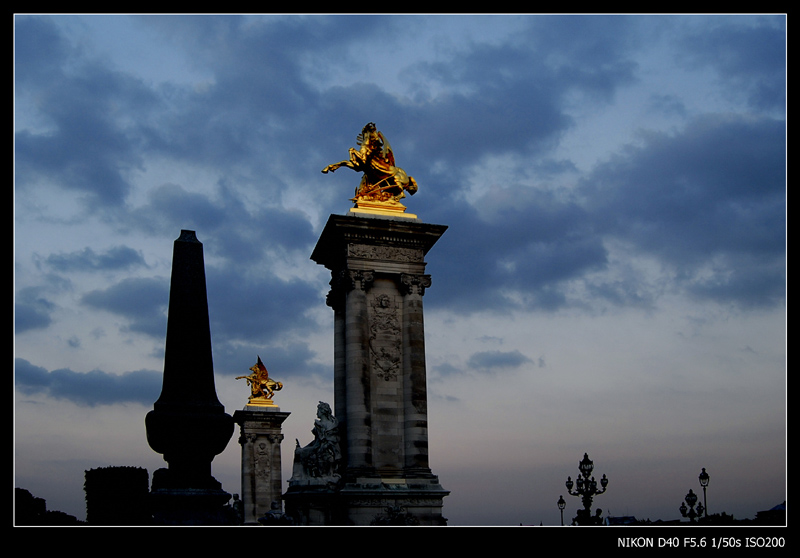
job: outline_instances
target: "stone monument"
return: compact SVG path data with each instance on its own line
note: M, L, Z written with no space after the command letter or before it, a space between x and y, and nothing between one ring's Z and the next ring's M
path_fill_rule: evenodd
M194 231L182 230L179 238L174 242L162 389L160 396L145 418L147 440L153 450L163 455L169 468L154 471L151 486L151 501L155 523L171 525L211 525L228 524L231 520L225 505L231 497L211 474L211 461L225 449L233 433L234 422L218 399L215 388L203 252L203 246L197 239Z
M332 276L327 302L334 312L334 401L341 455L335 493L337 514L330 519L346 525L384 524L401 521L406 524L445 525L447 520L442 515L443 498L448 495L429 467L426 364L423 311L423 295L432 282L423 259L448 227L424 223L415 215L408 215L399 199L418 190L416 181L395 165L391 147L373 123L368 123L357 138L361 150L349 149L350 159L323 168L323 174L345 166L364 174L352 200L355 204L347 215L331 215L310 258L330 270ZM291 486L284 497L288 505L294 497Z
M241 492L242 524L247 525L258 525L266 522L279 521L281 502L282 481L280 444L283 439L281 426L290 413L281 411L279 407L273 403L274 392L283 388L283 384L272 379L259 356L256 364L250 368L252 375L236 377L246 380L252 391L244 410L237 410L232 418L240 427L239 442L242 448L241 481Z

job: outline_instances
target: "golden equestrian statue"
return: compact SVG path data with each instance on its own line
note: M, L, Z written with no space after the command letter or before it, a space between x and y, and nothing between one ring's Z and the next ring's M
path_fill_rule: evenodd
M379 213L392 212L404 212L406 208L398 201L405 197L406 190L412 196L419 188L413 177L408 176L404 170L396 166L392 149L382 132L378 131L375 124L371 122L364 126L361 134L356 137L360 149L349 148L349 159L329 165L322 169L322 173L332 172L343 166L364 173L352 199L355 208Z
M249 397L249 404L256 405L262 405L273 406L272 397L275 391L281 390L283 386L281 382L278 382L270 378L266 368L258 355L258 362L249 369L253 373L248 376L240 376L235 379L246 379L251 389L251 394Z

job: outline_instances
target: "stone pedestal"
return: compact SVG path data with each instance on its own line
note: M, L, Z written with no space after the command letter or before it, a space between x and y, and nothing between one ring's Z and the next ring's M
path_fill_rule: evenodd
M338 526L347 525L344 510L341 505L337 487L312 484L302 485L292 484L284 495L284 500L286 504L286 514L291 517L292 524L302 526Z
M157 473L169 471L165 469L159 469L154 474L150 497L152 511L153 523L160 526L232 526L237 524L237 520L227 504L232 496L221 488L178 488L160 487L157 483Z
M339 419L344 463L339 498L346 524L364 525L390 518L404 517L423 525L438 525L447 523L441 514L442 500L447 494L429 468L423 296L432 279L425 272L425 255L445 231L447 226L424 223L414 218L360 214L331 215L310 258L331 271L331 289L326 303L334 310L334 361L335 415Z
M281 467L281 442L284 438L280 427L290 413L282 411L276 406L247 405L244 409L236 411L233 416L234 421L240 426L239 442L242 447L242 458L241 481L242 520L244 525L260 525L259 518L263 518L269 513L275 513L273 502L281 503L282 480Z

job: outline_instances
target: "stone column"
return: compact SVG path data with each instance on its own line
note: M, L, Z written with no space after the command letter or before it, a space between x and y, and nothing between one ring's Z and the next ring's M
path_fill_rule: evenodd
M347 524L363 525L386 519L387 509L404 509L408 520L417 520L424 525L440 525L447 522L441 515L442 500L447 494L429 468L426 368L422 296L432 280L425 273L425 255L448 227L405 218L359 215L330 216L311 258L331 271L331 288L327 302L334 310L334 369L335 409L340 426L344 467L337 500Z
M240 427L239 443L242 447L241 481L243 525L259 525L259 520L272 510L272 502L281 502L282 481L281 466L281 442L284 438L280 427L290 413L280 411L278 407L268 407L247 405L244 410L235 411L233 418Z
M405 461L404 465L409 473L429 474L428 448L427 393L423 307L422 298L426 287L431 285L430 275L401 274L401 283L404 294L403 330L404 350L404 386L405 392L404 403Z
M371 443L371 423L369 419L370 391L370 382L368 358L366 308L367 292L373 280L373 275L370 271L348 270L349 283L346 287L344 331L345 335L345 372L344 385L346 416L347 460L348 466L357 469L372 467Z
M347 355L346 346L345 304L346 294L351 287L345 287L344 283L352 285L348 274L340 273L332 278L330 283L331 289L325 303L334 310L334 415L339 418L340 429L339 427L340 443L342 448L346 448L346 428L345 424L346 418L345 408L346 396L345 386L346 378L346 359Z

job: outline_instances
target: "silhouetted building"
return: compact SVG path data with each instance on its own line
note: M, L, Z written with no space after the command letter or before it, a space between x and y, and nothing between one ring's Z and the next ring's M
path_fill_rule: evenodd
M769 510L757 512L756 515L755 522L762 525L786 525L786 501L774 507Z
M123 525L127 526L150 525L152 520L149 508L149 476L146 469L134 467L106 467L85 471L86 518L89 525Z
M609 516L604 518L603 525L610 526L640 525L640 522L633 516L625 516L613 517Z
M84 523L73 516L60 511L48 511L46 507L46 501L41 498L35 497L27 490L20 488L15 488L14 497L14 526L74 526L83 525Z

